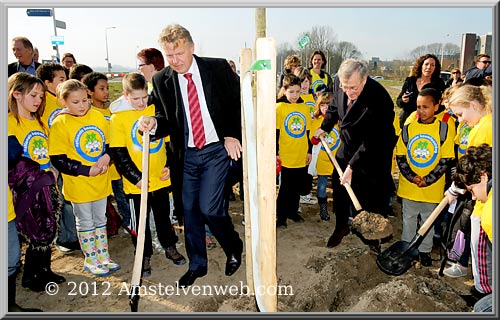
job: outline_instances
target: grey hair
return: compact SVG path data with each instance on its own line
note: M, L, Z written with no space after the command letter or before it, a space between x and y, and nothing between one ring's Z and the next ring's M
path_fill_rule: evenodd
M341 64L338 71L338 75L340 79L348 79L352 76L354 72L357 72L360 78L362 79L366 79L368 75L368 66L366 62L361 60L355 59L345 59Z

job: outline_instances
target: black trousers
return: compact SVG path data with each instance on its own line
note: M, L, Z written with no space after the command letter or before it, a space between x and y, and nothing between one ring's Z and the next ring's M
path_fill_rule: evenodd
M158 239L163 248L166 248L176 244L178 238L172 225L170 219L170 209L168 188L162 188L148 193L147 213L145 235L144 256L151 257L153 253L151 231L150 233L149 216L152 208ZM131 237L135 248L138 241L136 237L140 212L140 204L141 194L126 194L128 200L133 202L133 206L131 205L130 209L135 218L136 219L131 219L131 229L134 231Z
M224 193L229 163L227 152L222 143L216 143L207 146L203 149L187 148L184 163L183 188L182 194L184 210L186 251L189 258L189 270L206 270L208 262L205 240L205 225L206 223L228 257L232 253L242 252L243 243L235 229L230 217L224 207Z
M299 205L301 190L304 189L302 184L304 183L307 172L307 166L300 168L293 168L281 167L281 182L277 199L277 217L278 221L285 222L288 217L297 213Z

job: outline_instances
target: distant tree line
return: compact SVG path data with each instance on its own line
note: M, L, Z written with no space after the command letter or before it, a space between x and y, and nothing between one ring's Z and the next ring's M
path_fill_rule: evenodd
M327 60L326 71L331 74L335 74L343 60L350 58L363 58L361 53L356 45L348 41L339 41L337 35L330 26L314 26L311 30L300 33L293 44L287 43L279 43L277 47L277 68L278 72L283 72L283 62L288 55L295 54L300 54L302 66L311 67L309 62L310 56L314 51L319 50L323 51ZM420 45L409 52L406 57L398 61L402 65L410 65L419 57L428 53L436 55L439 59L442 56L450 56L460 53L460 47L451 43L432 43L425 45ZM301 49L298 45L299 40L308 33L311 42ZM363 57L368 60L370 57Z

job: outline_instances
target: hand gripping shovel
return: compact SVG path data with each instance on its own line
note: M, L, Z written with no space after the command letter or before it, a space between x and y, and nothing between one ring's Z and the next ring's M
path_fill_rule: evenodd
M131 283L129 302L132 312L138 312L138 304L140 296L140 289L142 273L142 268L145 237L145 231L147 212L148 189L149 175L149 140L150 142L149 132L143 132L143 147L141 189L140 212L138 227L137 243Z
M353 190L349 183L345 183L344 186L351 199L358 214L353 221L352 227L360 232L366 240L373 240L385 238L391 235L393 231L392 225L389 220L378 214L365 211L362 207ZM320 140L323 146L340 177L343 175L343 171L331 151L324 137L321 135Z
M379 254L377 256L376 262L379 268L384 272L390 275L400 275L406 272L411 266L413 261L417 259L419 255L418 248L425 236L427 232L433 224L435 220L448 203L447 197L444 197L428 218L427 218L410 243L401 240L395 243Z

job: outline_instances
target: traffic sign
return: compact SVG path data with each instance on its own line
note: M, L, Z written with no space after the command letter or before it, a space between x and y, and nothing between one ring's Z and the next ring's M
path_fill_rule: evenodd
M64 36L51 36L51 41L53 45L64 45Z
M52 16L52 10L50 9L27 9L26 12L28 16L44 16L48 17Z
M307 33L299 40L298 44L300 48L304 48L306 45L310 43L310 38L308 34Z

